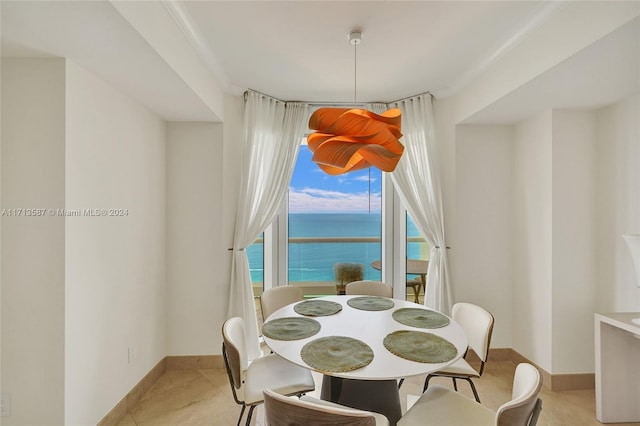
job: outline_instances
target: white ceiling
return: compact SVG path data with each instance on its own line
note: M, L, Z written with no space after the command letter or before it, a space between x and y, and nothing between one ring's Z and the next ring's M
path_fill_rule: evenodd
M364 32L363 42L357 49L357 101L391 101L429 91L438 97L453 95L520 41L535 31L566 3L555 1L208 1L195 1L161 1L196 53L207 66L211 76L224 91L238 94L249 88L286 100L349 102L354 100L354 47L348 43L347 33L355 28ZM48 56L69 58L140 101L167 120L208 120L212 113L193 90L135 28L107 1L66 1L42 2L1 0L2 56ZM506 104L500 107L508 112L513 108Z
M559 4L528 1L508 2L473 1L469 2L433 1L372 1L216 2L188 1L181 4L208 47L222 65L232 85L243 89L250 88L287 100L354 102L354 65L357 64L357 99L363 101L389 101L429 91L438 95L451 92L465 82L471 72L519 34L521 30ZM357 51L349 44L347 34L354 29L363 31L363 40Z

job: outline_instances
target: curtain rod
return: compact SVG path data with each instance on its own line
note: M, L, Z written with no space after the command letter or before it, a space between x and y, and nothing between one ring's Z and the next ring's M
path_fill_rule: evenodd
M246 100L249 90L259 95L271 98L278 102L284 102L282 103L292 102L296 102L305 103L312 107L333 106L364 106L368 103L357 102L359 103L349 102L323 101L315 101L311 102L307 101L286 101L258 91L252 89L248 89L243 95L245 100ZM381 103L386 104L385 102L368 102L371 103Z
M268 97L276 101L285 103L290 102L296 102L305 103L312 107L333 106L349 106L362 107L368 104L391 104L401 102L413 98L424 95L430 95L434 99L436 98L429 91L407 97L387 102L382 101L362 102L347 102L325 101L286 101L261 92L252 89L248 89L248 90L244 92L244 99L246 100L248 92L251 91L256 93L262 96Z
M245 101L246 101L248 94L250 91L262 96L270 98L276 101L286 103L287 101L282 100L273 96L269 95L253 89L248 89L243 93L243 97Z
M375 103L380 103L387 104L383 102L355 102L357 103L352 102L320 101L312 101L306 103L312 107L335 106L351 106L362 107L368 104Z
M418 94L403 98L402 98L388 102L386 103L391 104L396 103L408 100L424 95L430 95L434 100L435 98L435 96L428 91L426 91Z

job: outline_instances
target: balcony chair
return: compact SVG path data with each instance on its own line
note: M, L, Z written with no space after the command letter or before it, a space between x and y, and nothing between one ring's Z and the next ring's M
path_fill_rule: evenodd
M250 407L247 417L246 426L250 424L253 411L257 405L263 402L263 389L270 388L284 395L300 395L315 390L314 380L309 370L295 365L275 354L261 356L249 363L245 346L244 320L239 317L234 317L225 321L222 328L223 340L222 351L229 380L235 402L243 407L237 422L240 426L246 406Z
M271 314L277 310L289 304L303 300L303 294L300 288L290 285L286 285L264 290L260 297L260 303L263 321L266 321Z
M363 295L378 296L392 298L393 296L393 288L388 284L378 281L363 280L365 281L354 281L347 284L345 288L345 293L348 295Z
M477 403L481 403L477 391L472 379L481 377L487 360L494 323L494 317L490 312L480 306L469 303L460 302L455 304L452 308L452 320L461 325L468 337L468 348L463 357L443 369L431 374L426 377L423 390L427 390L431 378L436 377L448 377L452 379L455 391L457 391L457 379L466 380L470 385ZM473 349L481 361L479 370L474 369L465 359L468 354L469 348Z
M337 295L344 295L346 284L355 281L359 281L364 279L364 265L359 263L336 263L334 266L334 270L336 285Z
M291 425L322 426L328 425L337 426L389 426L388 419L382 414L350 408L342 405L306 396L299 399L284 396L270 389L264 389L264 395L266 422L266 426L287 426Z
M542 401L538 396L542 383L541 374L533 365L526 363L521 363L516 368L513 382L512 399L500 406L496 412L457 392L447 387L435 384L422 394L416 402L398 422L397 426L439 426L443 425L452 426L535 426L542 407Z
M419 299L420 291L423 285L420 277L416 278L407 280L406 285L407 288L411 287L413 290L414 297L414 301L415 303L419 303Z

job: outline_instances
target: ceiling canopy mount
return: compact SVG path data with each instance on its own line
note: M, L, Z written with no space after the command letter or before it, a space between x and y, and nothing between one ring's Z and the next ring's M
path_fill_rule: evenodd
M362 41L363 33L360 31L353 31L347 34L347 36L350 44L355 46L360 45Z

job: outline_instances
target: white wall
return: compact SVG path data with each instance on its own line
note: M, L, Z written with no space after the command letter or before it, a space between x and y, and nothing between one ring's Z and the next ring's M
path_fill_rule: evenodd
M515 128L513 167L514 193L514 226L513 230L515 259L514 265L513 314L512 320L513 326L512 347L520 353L535 362L547 371L551 371L552 287L552 230L551 226L552 214L551 186L552 182L552 114L549 109L518 124Z
M65 275L64 254L65 222L63 217L52 216L47 213L43 216L2 216L2 274L1 278L2 328L2 356L1 375L2 393L11 396L11 416L2 418L3 425L64 425L64 379L65 335L64 331L65 289ZM52 209L65 207L65 157L64 153L65 117L65 61L57 59L2 59L2 209Z
M631 280L632 264L620 235L626 232L639 232L638 157L639 110L637 97L601 111L596 115L582 111L552 111L555 96L542 90L535 93L534 104L543 106L536 113L518 123L494 121L486 124L513 124L514 128L512 169L513 173L513 299L504 303L512 305L512 335L504 342L551 373L593 372L592 316L597 304L605 310L638 310L639 290L623 286L621 274ZM474 246L465 234L471 235L472 213L466 210L474 201L475 193L470 193L475 179L488 180L494 172L478 177L478 170L463 159L471 154L461 125L469 117L495 117L489 111L503 99L510 100L509 95L542 76L551 75L555 67L637 16L640 10L640 3L619 3L614 7L604 2L575 2L565 5L537 30L505 52L478 77L453 97L436 102L438 138L445 150L455 144L455 162L444 161L442 169L448 176L454 169L455 183L446 187L444 197L455 202L444 204L448 236L454 239L451 261L455 300L478 298L470 284L471 274L467 269ZM495 260L473 280L488 280L495 272L490 267L501 267ZM501 160L503 153L495 153L496 158Z
M539 364L552 373L579 373L593 371L593 335L592 318L595 304L597 251L596 232L597 208L594 188L596 183L595 116L594 112L571 110L547 110L512 126L486 125L456 125L457 257L459 265L456 282L457 300L470 300L492 310L496 318L492 347L511 347Z
M593 313L599 310L639 310L640 290L632 285L633 267L626 247L620 237L621 233L637 233L640 229L640 179L639 107L638 94L596 113L586 110L546 110L517 124L512 137L507 126L456 125L456 187L457 201L456 300L468 299L489 306L497 304L496 326L493 347L510 346L553 374L593 372ZM507 262L513 262L513 284L498 285L501 276L504 283L509 273L499 255L493 258L486 255L499 247L493 242L487 243L489 233L513 238L513 251L506 254ZM505 208L495 196L513 191L513 206ZM508 323L512 334L505 337L499 330L503 321ZM512 311L498 301L512 294ZM483 296L473 282L481 282L489 294ZM487 205L496 206L493 216ZM504 182L504 178L513 185L510 190ZM505 160L511 149L513 157Z
M222 123L169 123L167 137L167 355L192 355L217 354L221 352L220 332L226 305L226 285L229 279L222 271L226 270L226 253L224 249L222 218L225 204L221 202L223 189L223 140Z
M165 355L165 123L144 107L123 95L72 62L68 62L67 76L66 163L66 209L124 209L124 216L90 217L66 217L66 367L65 388L66 424L95 424L115 406ZM129 364L128 349L134 349L134 360Z
M594 371L593 344L594 340L593 317L595 303L597 250L596 231L596 197L594 188L596 183L595 130L594 114L589 111L567 110L554 110L552 134L552 261L552 373L581 373Z
M224 104L224 114L225 120L223 124L202 123L168 123L167 135L167 355L200 355L221 354L222 337L221 328L227 314L231 253L228 248L233 246L242 153L243 97L226 94Z
M597 281L598 285L597 308L598 312L609 312L640 311L640 288L634 285L635 278L631 256L621 236L627 233L636 234L640 232L640 94L636 94L624 100L598 111L596 116L597 128L597 198L599 222L598 235L598 262Z
M12 416L3 418L4 424L97 424L164 355L187 355L220 354L220 327L226 316L229 238L233 238L242 117L242 97L228 96L231 126L202 123L165 123L149 111L74 64L63 60L3 61L3 121L13 123L2 128L2 207L45 207L73 209L116 208L128 209L125 217L86 217L2 218L2 344L2 391L12 394ZM134 348L135 359L128 363L128 348Z
M455 283L455 301L467 301L481 305L491 311L495 318L495 325L492 338L492 348L511 347L513 304L503 302L512 299L513 289L513 245L512 241L513 213L513 185L512 172L513 130L511 126L474 125L458 125L456 129L456 155L457 235L455 247L455 258L463 267L458 268Z
M164 293L165 247L165 124L159 118L72 63L56 59L4 59L2 65L3 104L2 151L2 208L43 208L46 215L41 217L3 217L2 251L2 392L11 394L11 416L2 418L5 425L96 424L165 354L165 297ZM67 216L56 210L103 209L126 209L126 216ZM135 348L135 360L128 364L128 347Z

